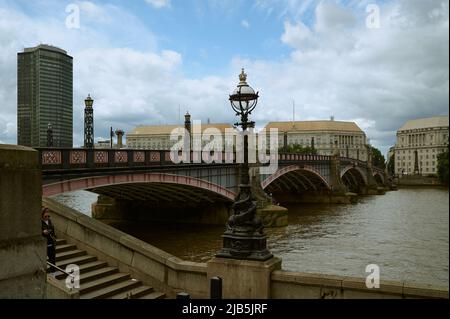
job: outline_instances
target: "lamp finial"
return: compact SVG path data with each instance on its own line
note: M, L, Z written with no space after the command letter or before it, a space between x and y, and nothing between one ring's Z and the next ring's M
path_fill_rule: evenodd
M240 82L241 82L245 83L247 78L247 74L244 72L244 68L242 68L241 75L240 73L239 78Z

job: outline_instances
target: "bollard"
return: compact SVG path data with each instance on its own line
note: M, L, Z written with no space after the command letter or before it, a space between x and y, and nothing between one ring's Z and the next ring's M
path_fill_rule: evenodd
M210 298L213 299L222 299L222 280L221 278L216 276L217 277L212 277L210 281Z
M181 293L177 293L176 298L176 299L187 300L191 299L189 294L185 292L179 292Z

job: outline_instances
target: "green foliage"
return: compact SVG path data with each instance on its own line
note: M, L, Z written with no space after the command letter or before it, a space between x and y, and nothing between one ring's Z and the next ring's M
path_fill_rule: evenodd
M393 154L390 158L387 169L388 169L388 173L393 176L394 174L395 176L395 155Z
M292 144L294 145L290 145L283 147L279 148L279 153L299 154L310 155L315 155L317 154L317 150L310 147L311 146L303 147L302 145L296 144Z
M448 185L449 183L449 152L447 148L447 151L438 155L438 164L437 168L438 172L438 176L441 183Z
M376 148L372 146L370 146L372 149L372 162L373 166L384 169L386 168L386 163L385 158L380 151Z

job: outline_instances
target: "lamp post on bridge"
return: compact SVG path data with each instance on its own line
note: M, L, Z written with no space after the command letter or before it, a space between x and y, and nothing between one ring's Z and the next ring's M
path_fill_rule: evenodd
M85 100L85 107L84 128L84 148L90 149L94 148L94 132L93 111L93 104L94 100L90 97L89 93L88 96Z
M53 128L51 123L48 123L47 136L47 147L53 147Z
M252 196L249 173L248 152L248 137L245 133L246 129L254 127L255 122L249 121L249 116L256 106L259 95L246 82L247 77L243 68L239 78L240 82L229 98L232 108L240 118L241 122L234 125L241 126L244 137L244 163L241 164L241 169L239 191L232 206L233 212L227 223L225 232L222 236L223 240L223 248L216 255L216 257L229 258L247 260L265 261L273 257L266 247L266 236L263 231L263 225L261 219L256 215L257 207L256 203L252 200Z

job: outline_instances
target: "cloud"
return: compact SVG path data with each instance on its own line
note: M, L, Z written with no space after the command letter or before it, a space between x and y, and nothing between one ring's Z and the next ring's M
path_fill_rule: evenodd
M310 29L306 26L300 21L295 26L288 21L286 21L284 25L285 32L283 34L281 38L282 42L291 46L297 49L300 49L305 46L307 42L311 40L313 35Z
M161 8L166 7L170 7L171 5L171 0L145 0L145 2L158 9Z
M317 6L315 11L316 17L316 21L315 30L318 32L334 32L337 30L341 31L345 31L346 28L350 28L354 26L356 22L356 19L352 11L334 3L321 2Z
M248 21L246 20L242 20L241 22L241 26L247 29L251 26L250 25Z
M230 108L227 98L238 82L239 69L245 67L249 82L260 94L259 104L251 117L259 127L270 121L283 121L292 119L292 100L296 106L296 119L303 120L327 119L333 114L336 120L355 121L367 134L373 144L384 152L395 142L395 132L409 119L448 114L449 96L449 50L448 46L449 26L448 1L401 0L381 5L381 29L368 29L365 25L366 15L365 6L356 1L354 5L345 7L329 1L286 1L285 6L297 14L283 17L284 30L280 37L280 44L290 48L290 55L281 59L252 59L235 56L230 59L228 70L221 76L212 75L196 78L185 75L183 56L171 48L159 48L156 36L134 15L118 6L81 2L81 29L73 30L64 29L64 17L59 20L51 16L32 17L6 6L0 9L0 96L2 103L0 115L0 137L8 143L16 143L16 55L23 47L45 42L65 48L74 58L74 145L82 145L84 99L89 92L94 99L95 137L107 137L110 126L128 131L138 124L172 124L178 121L179 106L183 114L187 109L195 119L234 123L236 119ZM265 9L275 10L276 1L267 0ZM310 11L314 16L303 19ZM127 21L126 27L116 21ZM263 6L263 2L257 0L256 5Z
M290 58L280 62L254 61L237 58L234 62L234 66L246 65L251 79L257 79L256 88L265 88L261 95L261 105L268 109L269 115L256 111L257 120L267 120L271 115L273 120L292 119L292 99L297 103L296 115L302 119L325 119L334 113L336 120L353 120L364 129L374 144L385 152L395 141L396 131L409 119L448 114L449 92L448 4L444 1L430 1L425 4L421 1L399 1L382 7L382 26L379 30L365 28L365 7L361 8L360 14L353 9L340 6L319 4L315 11L315 21L310 29L302 21L286 22L280 40L293 49Z

